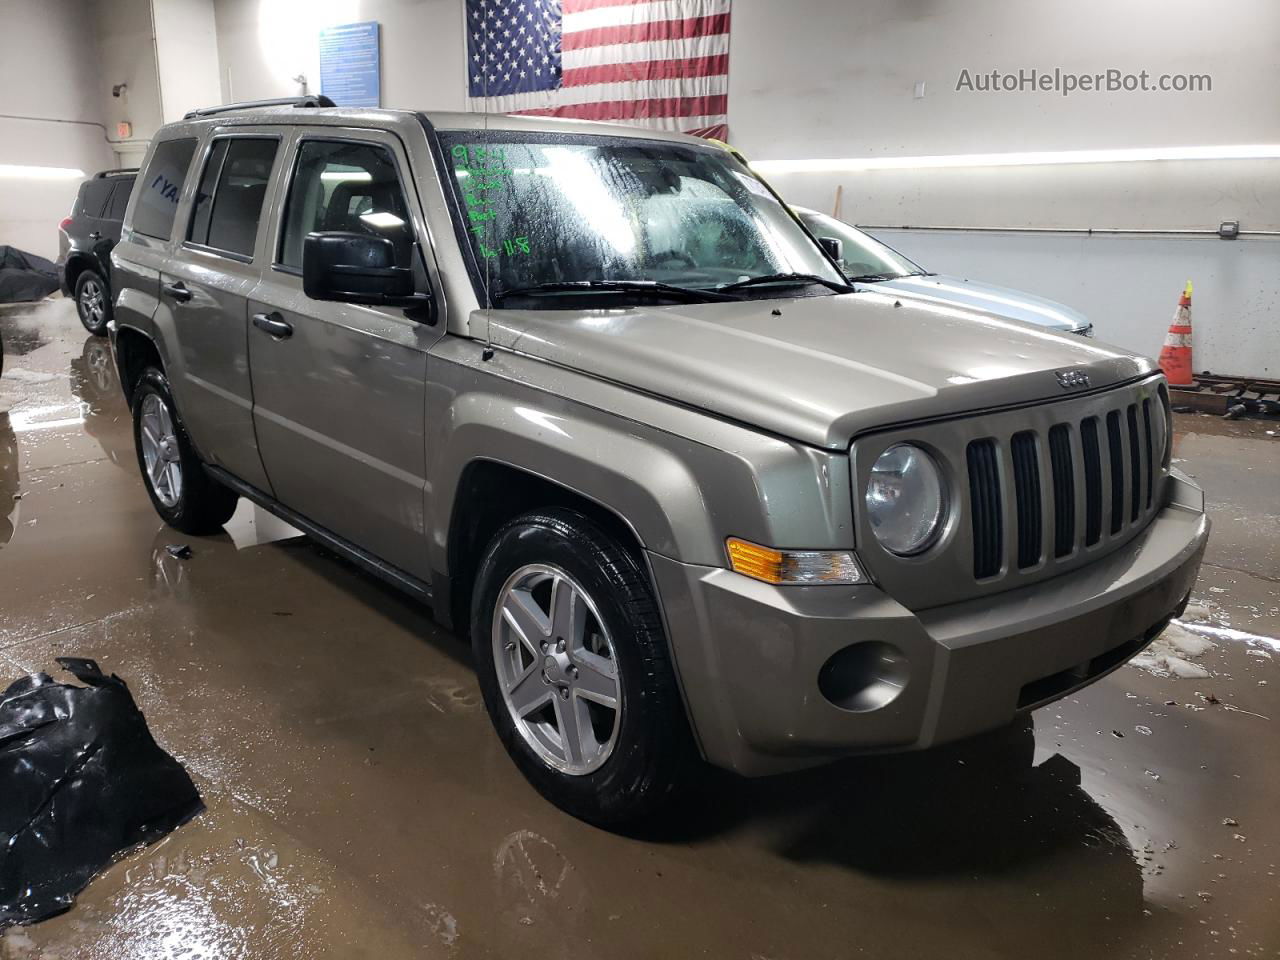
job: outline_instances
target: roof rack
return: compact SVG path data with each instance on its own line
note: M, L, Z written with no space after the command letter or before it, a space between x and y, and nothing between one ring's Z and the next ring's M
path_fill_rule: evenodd
M94 179L99 179L117 175L130 174L136 174L140 169L134 166L129 168L116 168L100 171L94 175Z
M321 108L337 106L330 98L321 94L304 96L246 101L196 109L187 112L183 119L196 119L236 111L279 106L291 106L297 108Z

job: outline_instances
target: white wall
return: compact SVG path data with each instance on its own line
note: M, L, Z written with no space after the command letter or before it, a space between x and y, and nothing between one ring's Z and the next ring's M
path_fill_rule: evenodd
M320 93L318 33L325 26L371 20L381 23L382 97L384 106L426 109L465 109L463 15L462 0L215 0L222 97L225 101L290 96L303 92L291 78L303 73L309 81L308 93Z
M734 0L731 42L730 129L733 142L755 159L894 156L1280 142L1280 3L1269 0L1070 0ZM964 233L885 235L934 269L1007 283L1066 300L1089 313L1102 336L1151 353L1159 348L1177 292L1188 277L1196 281L1196 366L1232 373L1275 371L1280 353L1280 294L1271 241L1151 238L1091 238ZM1223 220L1238 219L1246 230L1280 230L1280 161L1199 161L773 176L774 183L792 200L829 211L837 185L844 187L844 215L855 222L909 226L1212 229ZM300 93L290 78L304 72L318 92L317 31L323 25L373 19L382 24L384 106L464 109L462 0L214 0L223 99L247 99ZM986 94L955 90L960 71L1031 69L1211 74L1210 93L1016 93Z
M137 166L144 155L150 139L163 122L152 25L150 0L99 0L94 4L99 70L96 101L112 141L117 141L117 122L126 121L132 125L132 136L112 144L117 158L113 166ZM124 83L127 88L120 97L112 96L112 87Z
M730 96L731 137L753 159L907 156L1280 142L1280 5L1272 0L1123 0L811 0L787 4L739 0L734 4ZM1088 313L1103 337L1149 353L1158 352L1177 293L1188 277L1195 279L1196 368L1273 376L1280 365L1280 249L1275 241L1003 235L976 233L877 233L933 269L1016 286L1065 301ZM796 202L831 212L837 186L843 186L843 215L858 224L1212 230L1223 220L1239 220L1245 230L1280 231L1280 160L1175 162L773 175L774 186ZM988 94L955 90L961 70L1013 72L1033 68L1081 72L1209 73L1212 93ZM915 84L924 81L925 97L914 98Z
M151 9L163 120L167 123L181 119L189 110L221 102L220 76L213 0L152 0Z
M43 120L0 119L0 164L77 168L91 172L111 164L112 156L101 127L91 124L100 121L98 59L92 32L83 28L91 13L87 0L6 0L2 10L4 30L0 32L0 114L35 116ZM9 244L52 259L57 254L57 223L69 213L80 181L0 177L0 244Z

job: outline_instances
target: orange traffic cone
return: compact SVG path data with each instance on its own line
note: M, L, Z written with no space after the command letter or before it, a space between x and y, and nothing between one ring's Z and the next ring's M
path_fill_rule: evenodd
M1159 357L1159 363L1171 386L1193 386L1191 306L1192 284L1189 279L1183 292Z

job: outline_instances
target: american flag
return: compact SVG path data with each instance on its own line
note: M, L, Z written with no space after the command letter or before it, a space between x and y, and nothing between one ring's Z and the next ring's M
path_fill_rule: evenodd
M529 114L608 121L727 139L727 106L730 0L466 0L469 108L484 112Z

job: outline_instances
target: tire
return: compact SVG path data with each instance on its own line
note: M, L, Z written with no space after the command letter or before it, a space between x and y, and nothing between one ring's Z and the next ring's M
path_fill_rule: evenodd
M133 399L133 432L139 467L150 498L157 512L169 526L188 534L203 535L216 532L230 519L237 505L238 495L217 482L206 473L192 446L175 406L167 379L160 370L152 367L144 371L135 389ZM148 463L159 464L154 470Z
M74 292L77 312L84 327L93 335L104 336L112 316L112 306L108 284L96 270L85 268L77 278Z
M491 540L478 569L471 614L472 642L480 685L489 715L509 755L526 778L549 801L578 818L608 828L638 827L657 818L692 772L697 760L654 595L639 563L586 516L565 508L529 512L505 525ZM581 599L562 608L574 610L576 632L547 615L557 598L572 598L576 593ZM578 751L566 750L562 734L566 717L579 723ZM612 711L605 704L610 670L619 707ZM530 600L537 605L540 617L527 615ZM546 702L516 718L542 697Z

